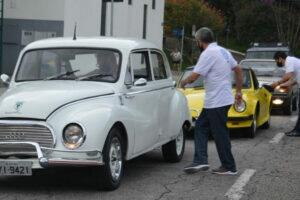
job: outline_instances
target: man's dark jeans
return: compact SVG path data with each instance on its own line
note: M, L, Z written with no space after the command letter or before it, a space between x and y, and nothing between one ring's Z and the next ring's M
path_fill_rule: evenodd
M231 144L229 135L229 131L227 127L227 117L230 106L224 106L224 107L209 109L203 109L203 110L196 122L195 129L195 150L194 163L201 164L208 164L208 160L207 147L209 134L212 133L214 138L218 153L219 157L223 167L228 170L236 171L235 161L232 154L231 149Z
M300 136L300 88L299 90L299 94L298 109L298 118L295 128L294 129Z

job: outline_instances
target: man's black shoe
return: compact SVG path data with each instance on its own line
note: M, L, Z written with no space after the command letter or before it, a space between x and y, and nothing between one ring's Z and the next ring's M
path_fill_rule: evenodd
M300 133L296 131L292 131L284 134L286 134L286 136L293 137L300 137Z

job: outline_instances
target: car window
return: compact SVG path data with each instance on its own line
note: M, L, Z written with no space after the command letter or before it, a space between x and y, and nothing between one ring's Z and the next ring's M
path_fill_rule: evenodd
M156 52L151 52L151 56L153 68L153 71L155 80L157 80L168 79L167 74L163 57L160 53Z
M150 65L148 52L146 51L142 51L144 52L136 52L132 53L130 57L131 63L131 67L133 71L133 73L134 81L139 80L137 79L143 78L147 80L148 81L152 81L151 70Z

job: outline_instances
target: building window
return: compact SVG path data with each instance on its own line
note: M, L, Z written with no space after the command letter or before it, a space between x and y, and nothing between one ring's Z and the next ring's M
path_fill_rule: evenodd
M145 4L144 6L144 10L143 23L143 39L146 39L147 33L147 15L148 5Z
M152 0L152 9L155 9L156 7L156 0Z
M132 0L128 0L128 5L132 5Z

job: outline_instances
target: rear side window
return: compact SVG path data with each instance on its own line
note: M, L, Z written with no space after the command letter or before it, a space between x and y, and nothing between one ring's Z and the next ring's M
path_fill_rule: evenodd
M141 52L136 52L132 53L130 57L131 65L133 72L134 81L139 80L137 79L143 78L147 80L148 81L152 81L151 69L150 66L149 55L147 51L143 51Z
M163 57L160 53L156 52L151 52L151 56L153 68L153 71L155 80L159 80L166 79L168 78L164 61Z

